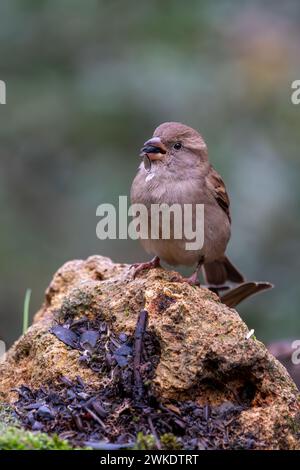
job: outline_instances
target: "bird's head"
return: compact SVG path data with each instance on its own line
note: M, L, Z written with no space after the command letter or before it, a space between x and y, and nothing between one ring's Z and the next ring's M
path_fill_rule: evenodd
M152 138L145 142L141 150L140 156L144 158L144 164L146 169L150 168L152 163L155 164L172 166L175 165L191 165L203 162L207 162L208 158L206 145L200 134L192 128L180 123L174 122L166 122L156 128Z

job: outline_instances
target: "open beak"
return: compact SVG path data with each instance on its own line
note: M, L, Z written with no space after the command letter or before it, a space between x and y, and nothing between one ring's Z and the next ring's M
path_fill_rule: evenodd
M144 143L144 145L141 150L140 156L143 157L147 156L151 161L158 160L162 160L165 154L166 154L166 148L159 137L154 137Z

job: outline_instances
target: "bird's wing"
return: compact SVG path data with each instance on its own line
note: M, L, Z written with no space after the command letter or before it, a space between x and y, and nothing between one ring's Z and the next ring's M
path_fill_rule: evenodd
M224 211L228 217L228 218L231 223L230 208L229 210L230 204L229 198L228 196L225 185L222 179L215 169L211 165L209 171L206 177L206 182L208 187L212 192L216 200L219 205Z

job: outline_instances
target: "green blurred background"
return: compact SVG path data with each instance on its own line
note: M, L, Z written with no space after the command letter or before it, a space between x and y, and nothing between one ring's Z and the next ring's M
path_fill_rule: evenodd
M23 301L26 288L32 288L31 317L41 304L45 289L55 271L67 260L101 253L121 262L134 262L148 258L135 241L99 241L96 237L96 207L103 202L116 203L120 194L127 195L139 161L139 149L158 124L167 120L181 121L198 129L207 141L211 161L224 178L232 201L233 232L228 253L249 279L272 281L277 288L240 305L239 311L258 338L267 341L289 337L300 337L298 272L300 268L300 187L299 183L300 107L291 104L291 82L300 78L300 1L171 1L19 0L2 0L0 7L0 79L7 83L7 105L0 105L0 202L1 212L0 255L1 301L0 336L9 344L21 334Z

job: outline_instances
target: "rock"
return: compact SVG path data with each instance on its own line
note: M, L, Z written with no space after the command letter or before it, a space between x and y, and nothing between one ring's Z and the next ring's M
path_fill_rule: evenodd
M130 348L121 342L133 336L138 316L142 309L148 310L148 330L159 344L160 358L151 382L151 393L165 402L193 402L200 406L216 407L224 417L233 405L240 410L230 437L230 448L283 449L299 449L300 412L298 391L286 370L267 350L265 346L253 336L247 338L249 331L237 312L221 303L216 295L204 288L195 288L180 281L178 273L159 268L141 274L134 280L128 266L123 264L114 264L110 259L94 255L85 261L74 261L66 263L55 275L47 290L44 304L35 317L34 322L25 335L18 340L8 352L4 363L0 365L0 402L13 403L17 396L14 389L24 384L33 390L50 383L58 383L62 375L72 382L78 375L96 391L106 386L107 378L105 373L85 367L79 359L82 353L69 347L49 331L58 323L78 321L83 318L94 319L99 318L108 323L120 342L117 356L123 360L130 356Z

